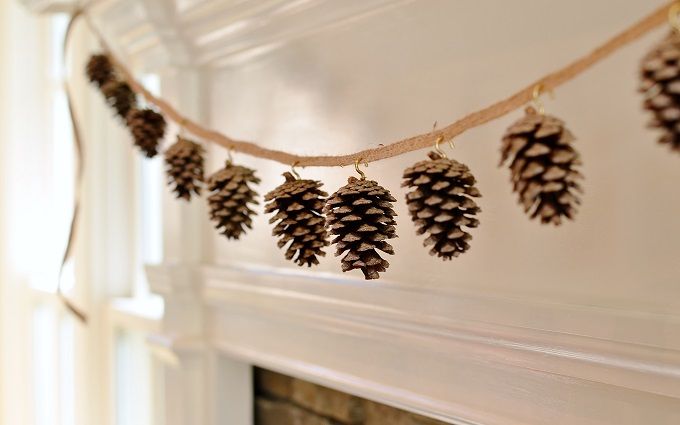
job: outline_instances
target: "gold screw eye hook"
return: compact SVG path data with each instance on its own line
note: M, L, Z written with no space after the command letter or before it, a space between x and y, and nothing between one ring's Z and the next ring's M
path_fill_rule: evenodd
M445 152L440 148L440 144L444 141L444 136L440 136L436 139L435 144L435 150L440 156L444 158L448 158ZM452 140L447 141L453 150L454 146L454 145Z
M532 101L539 114L544 115L545 111L544 105L540 98L542 94L546 91L545 87L543 83L539 83L533 88L532 97ZM548 89L547 92L550 94L551 98L554 98L554 92L550 89Z
M444 140L444 136L438 136L436 140L435 139L435 144L434 148L437 154L444 158L448 158L447 157L446 153L442 150L441 151L440 145ZM435 121L432 128L432 133L434 133L439 122ZM449 144L452 149L454 146L452 140L449 140Z
M291 166L291 172L297 180L300 180L301 178L299 174L295 169L295 168L299 163L299 161L295 161Z
M232 151L233 153L233 146L230 146L228 150L228 156L227 165L228 165L232 164L233 160Z
M355 162L355 169L359 175L360 175L362 180L364 180L366 179L366 175L365 174L359 167L360 162L364 161L363 160L362 158L357 158ZM368 162L365 161L364 164L367 168L368 166Z
M668 20L670 24L676 31L680 32L680 1L673 4L669 9L668 14Z

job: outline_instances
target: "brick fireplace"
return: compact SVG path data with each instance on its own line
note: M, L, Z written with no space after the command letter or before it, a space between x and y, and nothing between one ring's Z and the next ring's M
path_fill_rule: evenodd
M365 399L299 379L261 368L254 368L254 393L255 425L443 425L443 422Z

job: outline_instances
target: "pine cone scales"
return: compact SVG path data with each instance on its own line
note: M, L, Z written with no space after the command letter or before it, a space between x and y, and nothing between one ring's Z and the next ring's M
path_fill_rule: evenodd
M103 54L97 54L91 56L86 66L86 72L88 79L99 87L101 87L106 83L114 79L114 69L109 57Z
M418 228L417 234L428 234L423 246L431 246L430 255L436 255L444 260L449 260L467 251L472 237L464 228L478 227L479 221L473 216L481 211L473 199L482 195L475 186L476 181L467 166L433 151L428 154L431 160L420 161L404 171L402 187L408 187L414 189L406 194L406 200L412 220Z
M259 184L261 180L254 175L255 171L249 168L232 164L231 162L227 162L226 166L209 177L207 184L208 190L214 193L208 199L211 219L216 222L216 228L229 239L238 239L248 229L252 229L252 218L256 213L247 204L260 204L256 199L257 193L250 188L249 184Z
M132 134L135 143L149 159L153 157L158 153L158 146L165 133L166 121L162 115L150 109L132 109L127 116L127 124Z
M177 198L181 198L190 201L192 193L200 196L201 187L200 186L204 179L204 162L203 157L204 149L197 143L187 139L178 136L176 143L171 146L165 153L165 159L169 184L174 185L173 189Z
M324 209L326 217L326 225L331 234L337 236L330 242L336 246L336 257L346 253L342 259L342 272L360 268L366 279L378 279L380 272L384 272L389 267L389 263L380 256L377 250L390 254L394 254L393 247L385 241L397 237L394 218L396 214L391 203L396 201L387 190L374 181L350 177L347 184L334 193L326 202Z
M136 96L130 87L126 82L113 80L104 84L101 88L102 93L111 107L113 107L121 118L126 119L127 115L136 106Z
M501 165L509 160L514 192L518 193L520 202L532 219L537 217L544 223L561 224L563 216L572 220L580 203L578 195L582 190L578 182L584 177L576 168L581 164L579 153L571 146L574 138L571 132L564 127L564 122L554 117L537 113L535 109L529 107L526 111L526 116L518 121L509 128L503 140Z
M653 117L648 126L661 129L662 133L658 143L669 145L674 152L680 152L680 35L677 31L673 30L643 58L641 68L641 83L639 89L645 96L643 106L652 113Z
M320 190L322 183L318 181L297 179L288 171L284 175L286 182L270 192L265 197L265 213L277 213L268 221L272 224L278 222L272 231L273 235L279 237L278 247L283 248L288 245L285 254L286 259L295 261L299 266L307 265L309 267L320 263L316 256L326 256L322 248L329 245L324 218L322 214L326 192Z

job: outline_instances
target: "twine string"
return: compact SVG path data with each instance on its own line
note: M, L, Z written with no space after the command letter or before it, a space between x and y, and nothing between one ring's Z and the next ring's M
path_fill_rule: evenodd
M69 84L68 79L64 79L64 86L73 135L75 157L76 161L75 186L72 217L69 227L69 233L67 242L59 269L56 294L68 311L70 312L83 323L87 322L87 315L83 310L78 307L64 294L62 286L62 280L65 267L68 262L72 257L75 244L76 234L79 219L81 191L81 186L84 170L84 152L79 123L75 114L73 94ZM65 70L67 69L68 55L68 47L75 23L79 17L83 15L84 9L78 8L73 13L66 29L63 44L63 49L62 64Z

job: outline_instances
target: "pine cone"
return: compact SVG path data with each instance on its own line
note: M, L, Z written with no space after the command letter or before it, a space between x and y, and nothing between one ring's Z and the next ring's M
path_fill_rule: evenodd
M680 35L677 31L673 30L643 58L641 68L641 83L639 89L644 95L644 108L652 112L653 117L648 126L652 128L658 128L662 130L662 134L659 139L659 143L668 145L674 152L680 152Z
M541 223L561 224L563 216L572 220L576 212L576 206L581 204L577 193L583 193L578 181L584 177L576 168L581 164L579 153L571 146L575 138L570 131L564 127L564 122L554 117L537 113L533 107L527 107L525 116L510 127L503 138L501 165L510 159L511 179L514 191L518 193L520 203L532 219L540 216Z
M313 264L319 264L317 256L326 256L322 248L329 245L322 211L327 193L321 190L322 183L318 181L296 179L291 173L287 172L283 175L287 181L267 194L264 199L268 202L265 206L265 213L278 212L269 220L270 224L279 221L273 230L272 234L279 237L278 248L288 245L285 255L286 259L296 261L300 267L305 264L309 267Z
M160 140L164 137L166 125L166 121L162 115L150 109L132 109L127 116L127 124L132 134L135 143L144 153L149 158L154 157L158 152L158 147Z
M326 225L330 232L337 236L330 242L336 246L336 257L346 253L342 260L342 272L360 268L366 279L379 279L379 272L384 272L389 266L389 262L383 259L376 250L380 250L388 254L394 254L393 247L385 240L397 237L392 202L396 201L387 190L374 181L350 177L347 184L334 193L326 202L324 209L326 217Z
M113 65L107 55L101 54L95 54L90 57L86 66L86 72L88 79L99 87L101 87L106 83L114 79L115 78Z
M248 229L252 228L252 217L257 213L249 208L248 204L260 204L256 199L257 193L249 187L249 183L258 184L261 180L254 175L255 171L249 168L232 164L231 162L227 162L226 166L209 177L207 184L208 190L214 193L208 199L211 219L217 223L215 227L229 239L237 239Z
M121 118L126 119L128 114L136 105L136 96L135 94L127 83L123 81L112 80L104 84L101 88L101 90L108 103L116 112Z
M190 201L192 193L200 195L201 188L200 186L204 179L204 161L203 157L204 151L203 147L197 143L179 136L178 135L176 143L169 147L165 153L165 159L169 184L174 185L173 189L177 198L181 198Z
M475 186L476 181L467 166L435 152L428 153L431 160L420 161L404 171L402 187L409 187L413 189L406 196L406 200L412 220L418 228L416 233L429 235L423 246L433 245L429 255L436 255L448 261L468 250L471 237L462 227L476 228L480 223L474 216L481 210L472 198L482 196Z

